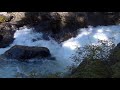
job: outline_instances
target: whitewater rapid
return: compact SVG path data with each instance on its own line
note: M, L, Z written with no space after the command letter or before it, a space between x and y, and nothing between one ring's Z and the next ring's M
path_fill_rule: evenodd
M99 26L92 28L94 27L90 26L87 28L78 29L78 35L75 37L70 38L69 40L65 41L60 44L58 44L55 40L50 37L49 36L49 40L44 40L43 35L43 33L40 33L36 32L31 28L32 29L24 28L16 31L14 35L15 40L14 41L9 47L5 48L1 48L0 50L0 54L2 54L6 51L11 47L15 45L35 46L43 47L47 47L50 51L52 55L52 56L56 58L57 59L52 61L48 60L44 60L43 62L31 62L27 63L16 61L14 61L14 60L10 62L9 60L5 61L0 61L0 77L15 77L15 76L17 73L18 72L22 73L26 75L30 73L31 72L37 72L44 75L45 74L60 72L62 72L64 73L68 71L68 67L74 64L76 64L75 63L71 57L75 54L77 46L78 47L82 47L89 44L93 45L98 43L98 40L105 40L109 41L112 38L114 38L114 43L117 45L120 41L119 37L120 35L120 26L118 25L115 25L111 26Z

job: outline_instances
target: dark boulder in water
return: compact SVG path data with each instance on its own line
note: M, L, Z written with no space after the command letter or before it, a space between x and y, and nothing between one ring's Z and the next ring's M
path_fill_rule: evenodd
M41 58L46 58L51 56L49 49L45 47L41 47L31 46L33 47L27 46L16 45L12 47L11 48L3 54L5 55L5 56L11 59L16 59L21 61L25 61L30 59L33 58L38 58L36 57Z

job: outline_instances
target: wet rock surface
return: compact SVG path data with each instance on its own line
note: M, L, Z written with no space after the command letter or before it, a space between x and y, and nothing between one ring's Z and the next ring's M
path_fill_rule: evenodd
M50 36L52 37L59 42L63 41L72 37L76 36L77 30L77 29L82 28L88 27L89 25L93 26L104 25L112 25L119 24L120 20L120 16L119 12L9 12L3 16L8 18L2 18L3 23L7 22L7 24L1 24L0 28L1 30L1 27L8 30L19 29L19 28L24 26L31 27L35 28L35 31L40 32L46 33ZM68 34L69 31L69 36Z
M1 29L0 32L0 48L4 48L10 45L14 40L14 35L15 31L13 30L9 30Z
M112 73L111 74L112 71L109 66L102 61L100 60L85 60L74 70L73 71L71 77L76 78L110 78Z
M31 46L33 47L26 46L16 45L12 47L7 51L6 51L3 55L11 59L16 59L21 61L25 61L30 59L33 58L44 58L52 56L51 55L49 49L45 47L39 47Z

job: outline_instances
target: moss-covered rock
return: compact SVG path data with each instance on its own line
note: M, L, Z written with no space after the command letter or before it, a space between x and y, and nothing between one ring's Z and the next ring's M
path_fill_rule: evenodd
M6 22L7 18L5 16L1 15L0 16L0 23Z
M120 42L111 52L110 56L109 57L109 61L110 65L113 65L117 63L118 62L120 62Z
M12 20L11 19L14 17L12 16L8 16L0 15L0 23L8 22Z
M111 54L109 58L109 63L111 66L113 72L112 77L113 78L120 78L120 43L118 44L117 45L111 52Z
M110 67L112 67L113 75L112 73L112 78L120 78L120 62L118 62Z
M103 61L99 60L84 60L72 73L71 77L74 78L110 78L111 76L111 70Z

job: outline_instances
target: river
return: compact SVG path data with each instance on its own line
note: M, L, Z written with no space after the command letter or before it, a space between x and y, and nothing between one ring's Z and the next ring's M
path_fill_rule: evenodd
M26 27L16 31L14 35L15 40L14 41L9 47L3 48L0 49L0 54L2 54L6 51L11 47L15 45L35 46L37 46L42 47L40 46L47 47L52 55L52 56L56 58L55 60L44 60L38 61L36 57L36 59L31 59L30 62L20 62L20 61L3 58L4 59L0 61L0 78L15 78L20 77L18 78L25 77L25 78L27 77L34 74L35 75L39 75L37 76L43 77L46 75L58 73L58 72L63 74L68 73L69 69L68 67L72 66L73 65L78 65L79 63L76 64L72 58L71 57L75 54L77 46L78 47L82 47L86 45L90 44L94 45L98 43L98 40L105 40L110 41L111 38L114 38L114 43L117 45L120 41L119 36L120 38L120 26L118 25L115 25L111 26L100 26L94 27L90 26L87 28L78 29L78 35L75 37L70 38L70 39L59 44L55 40L50 37L49 36L49 40L44 40L42 32L41 33L35 32L32 28L30 29L26 28Z

